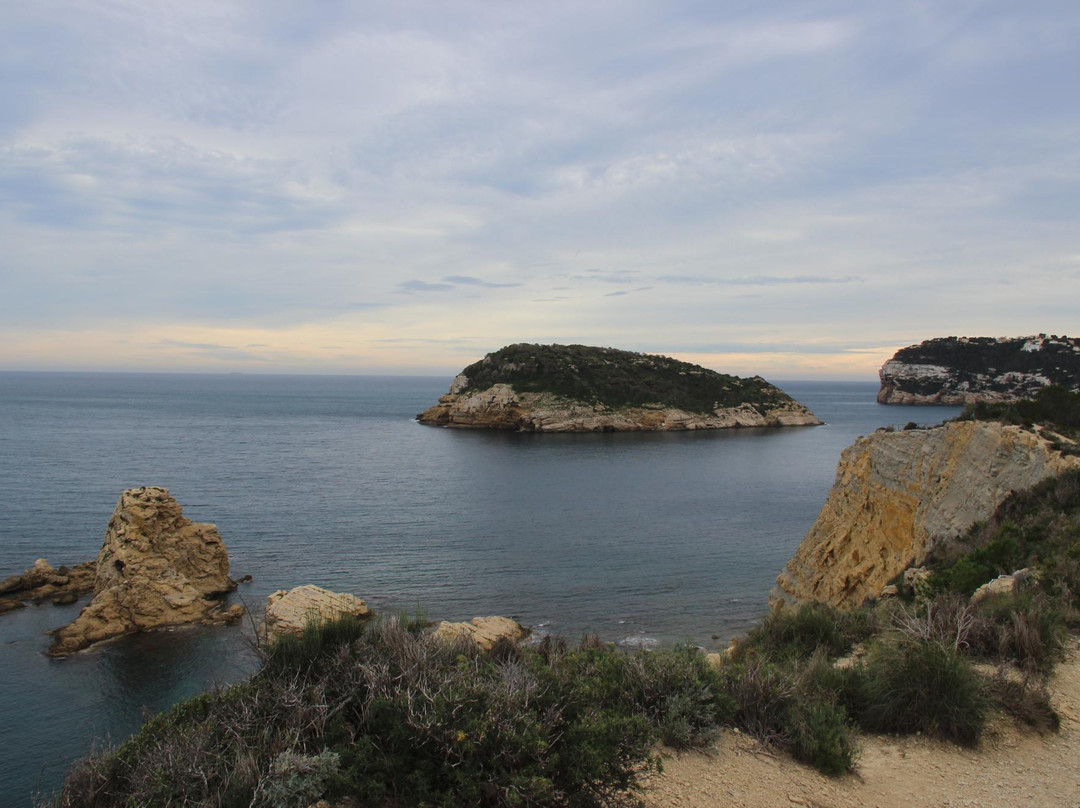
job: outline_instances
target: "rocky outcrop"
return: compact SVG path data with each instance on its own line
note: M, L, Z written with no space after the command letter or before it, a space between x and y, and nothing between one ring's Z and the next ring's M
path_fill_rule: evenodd
M265 617L266 632L271 635L300 634L309 623L319 623L348 614L360 617L369 617L371 612L364 601L350 594L338 593L313 585L302 585L289 590L279 590L268 596Z
M11 576L0 582L0 614L20 608L27 602L41 603L47 600L59 605L74 603L79 596L93 592L95 576L96 561L85 562L70 568L66 566L55 568L44 559L38 559L33 566L19 575Z
M220 622L238 618L243 610L238 606L223 612L220 597L236 587L228 575L227 551L215 525L194 523L183 516L181 507L165 488L143 487L122 492L107 528L104 542L97 559L93 598L72 624L55 631L49 655L60 656L77 652L97 642L128 633L185 624Z
M711 413L691 412L661 405L617 408L569 400L551 394L537 393L517 393L510 385L499 384L485 390L469 394L450 394L440 397L439 402L417 417L422 424L441 426L536 432L587 432L696 430L747 427L809 426L822 424L811 411L794 401L760 411L749 405L718 409Z
M464 370L452 383L448 394L416 418L425 425L538 432L658 431L817 425L821 423L810 410L761 378L742 379L669 358L608 349L579 346L513 345L494 353Z
M529 630L510 618L494 616L489 617L477 617L467 622L453 622L443 621L438 624L434 631L435 636L446 641L451 642L463 639L472 642L482 650L489 650L502 638L515 642L529 636Z
M1010 492L1028 488L1044 479L1080 465L1080 458L1065 456L1035 432L994 422L962 421L926 430L879 432L859 440L842 452L834 484L820 515L779 577L769 600L775 605L790 605L802 601L819 601L846 608L878 595L886 584L911 565L921 563L930 551L959 537L977 520L986 519Z
M1080 388L1080 339L1041 335L1013 338L984 338L950 337L930 340L902 349L883 365L879 373L881 384L877 400L885 404L928 404L959 405L983 401L1010 401L1031 396L1043 387L1052 384L1075 390Z

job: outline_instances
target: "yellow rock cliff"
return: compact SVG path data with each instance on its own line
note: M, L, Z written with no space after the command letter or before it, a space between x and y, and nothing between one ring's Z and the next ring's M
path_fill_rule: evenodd
M878 595L883 587L911 564L920 564L934 546L957 538L975 522L989 517L998 504L1012 491L1028 488L1044 479L1080 465L1080 459L1061 455L1037 434L1017 427L991 422L953 422L932 429L877 433L860 439L842 452L833 486L819 516L778 579L769 600L775 605L791 605L805 601L819 601L847 609Z

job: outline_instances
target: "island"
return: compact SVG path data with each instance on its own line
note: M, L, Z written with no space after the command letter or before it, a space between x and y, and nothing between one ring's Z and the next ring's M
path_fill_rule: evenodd
M742 378L667 357L602 347L528 344L509 345L466 367L453 381L448 394L440 397L437 403L416 417L422 425L536 432L592 432L693 430L750 427L812 426L822 423L809 409L760 377Z
M1013 401L1030 396L1045 386L1058 385L1070 390L1080 389L1080 339L1054 335L1039 334L1025 337L948 337L932 339L901 349L879 371L881 386L877 398L880 404L899 404L961 405L983 401Z

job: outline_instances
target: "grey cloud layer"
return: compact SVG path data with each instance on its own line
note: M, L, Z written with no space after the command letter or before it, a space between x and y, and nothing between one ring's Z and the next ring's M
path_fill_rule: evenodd
M452 301L482 319L484 301L514 314L526 332L661 342L672 329L688 333L678 344L743 345L728 329L761 328L763 344L848 345L856 332L868 345L991 328L995 333L1075 330L1075 316L1058 301L1080 297L1080 146L1074 76L1080 74L1080 6L1062 2L962 5L771 2L734 10L723 4L636 2L521 4L407 2L384 7L241 2L18 4L6 10L0 45L0 318L8 327L93 324L118 305L143 318L277 328L357 311L377 312L386 328L422 328L433 300Z

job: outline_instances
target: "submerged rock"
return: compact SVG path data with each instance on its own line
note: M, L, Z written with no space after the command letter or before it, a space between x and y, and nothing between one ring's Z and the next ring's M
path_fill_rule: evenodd
M491 650L497 641L504 638L515 642L528 636L530 631L517 622L509 618L497 616L477 617L467 622L454 622L442 621L435 627L434 634L438 638L452 642L461 638L474 642L481 650Z
M276 635L301 633L307 624L331 620L346 614L367 618L371 613L364 601L350 594L338 593L313 585L302 585L289 590L279 590L268 596L265 617L266 632Z
M93 599L69 626L56 630L48 653L56 657L71 654L103 640L134 632L179 625L221 622L228 618L221 608L220 597L236 587L228 575L228 558L225 546L214 524L194 523L183 516L180 504L162 487L141 487L122 492L112 516L97 560ZM228 615L235 618L235 608Z
M435 405L416 417L424 425L538 432L657 431L820 425L811 411L760 377L740 378L667 357L577 345L541 345L521 344L508 346L465 368Z
M873 433L844 450L838 465L836 479L825 504L812 527L779 577L769 600L775 605L792 605L806 600L850 608L878 595L889 582L913 564L921 564L931 550L947 546L977 521L988 518L1010 492L1028 488L1070 468L1080 467L1080 459L1057 452L1052 444L1034 432L994 422L962 421L924 430Z

